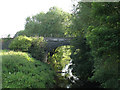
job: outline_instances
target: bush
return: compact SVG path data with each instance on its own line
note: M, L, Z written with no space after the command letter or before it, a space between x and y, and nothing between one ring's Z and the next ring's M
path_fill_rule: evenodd
M17 37L10 43L9 48L12 50L19 51L17 50L24 51L28 51L29 47L31 46L32 40L32 39L25 36L19 36Z
M0 55L1 56L2 54L2 64L3 62L2 69L3 73L2 74L2 79L3 83L2 84L3 88L51 88L53 87L55 82L54 79L54 74L55 74L51 67L49 65L36 60L33 58L27 53L20 52L8 51L3 51Z
M43 37L29 37L23 36L19 36L17 37L10 43L9 48L12 50L18 51L22 51L29 52L35 59L40 60L42 61L44 58L44 52L45 44L46 44Z
M43 37L33 37L32 40L33 38L32 43L31 48L30 46L29 51L32 56L33 57L37 59L38 60L39 60L43 61L45 52L44 53L45 44L46 44Z

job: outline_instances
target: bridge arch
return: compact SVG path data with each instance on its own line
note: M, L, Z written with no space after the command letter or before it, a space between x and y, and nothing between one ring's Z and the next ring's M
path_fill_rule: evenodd
M56 48L61 46L70 45L70 40L73 38L62 38L48 37L44 37L44 39L47 43L44 50L45 50L45 53L44 58L46 58L42 61L47 62L47 58L49 51L51 53L51 57L55 52ZM10 49L8 47L10 43L14 38L1 38L4 39L6 41L7 39L7 42L2 42L2 49Z
M45 47L45 51L44 62L48 62L47 61L48 54L49 52L51 57L55 52L56 49L61 46L65 46L70 45L70 42L71 38L45 38L45 40L47 43Z

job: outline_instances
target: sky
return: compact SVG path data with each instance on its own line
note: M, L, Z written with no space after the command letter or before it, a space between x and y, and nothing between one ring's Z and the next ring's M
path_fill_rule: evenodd
M24 30L25 20L28 16L32 16L37 14L41 12L41 11L46 12L48 11L50 7L57 6L58 8L62 8L63 10L67 12L71 12L73 3L74 0L0 0L0 37L5 37L9 34L11 34L12 37L16 32L17 32L21 30Z

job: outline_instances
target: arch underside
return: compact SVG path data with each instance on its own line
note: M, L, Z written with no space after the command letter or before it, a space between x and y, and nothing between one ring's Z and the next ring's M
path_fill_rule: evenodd
M61 46L70 45L70 42L47 42L47 44L45 48L45 51L50 52L51 52L56 49L56 48Z

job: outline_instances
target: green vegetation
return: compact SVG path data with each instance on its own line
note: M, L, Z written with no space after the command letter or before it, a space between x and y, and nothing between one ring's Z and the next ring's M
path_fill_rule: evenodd
M65 68L66 65L70 62L71 58L70 59L71 52L69 44L68 46L64 46L58 47L55 51L55 55L54 53L52 57L50 56L49 55L48 61L52 67L53 67L55 72L57 72L56 82L57 84L56 83L57 87L59 87L66 88L66 87L69 83L69 81L67 77L68 76L70 75L68 74L64 75L66 76L61 76L61 72L63 72L62 69Z
M41 60L42 61L44 57L44 48L46 43L45 42L43 37L31 37L23 36L19 36L15 38L14 38L10 44L9 47L11 50L18 51L29 52L32 56L33 57L38 60Z
M66 65L70 62L71 58L70 57L71 53L70 46L60 46L62 47L58 47L55 51L55 55L54 53L52 57L49 57L49 62L52 63L50 64L54 66L56 73L57 71L60 72L58 71L62 72L61 71L65 66Z
M31 57L33 57L38 60L43 61L44 60L44 56L45 52L44 50L46 45L46 42L45 42L43 37L32 37L32 43L31 47L30 47L28 52L33 56Z
M118 48L120 47L120 16L119 18L120 12L117 11L120 10L120 6L119 8L120 3L94 3L93 2L92 7L94 11L93 10L93 15L95 15L96 22L98 22L99 20L98 26L89 26L89 31L91 31L86 34L87 40L91 48L91 52L94 58L94 65L95 69L94 70L94 74L91 79L97 81L101 83L102 87L107 88L118 88L119 86L118 80L119 78L118 66L120 58L120 53ZM104 12L99 12L103 10L104 7ZM110 7L110 9L107 8ZM114 84L114 85L112 84L113 82Z
M63 10L56 7L51 7L47 13L41 12L38 14L34 16L31 17L33 18L27 17L26 19L25 30L17 32L15 36L20 35L32 36L36 36L37 34L37 36L52 37L64 37L66 35L67 37L67 34L68 36L67 31L69 31L69 30L68 26L69 27L71 22L70 21L71 15L68 13L63 11Z
M46 64L36 60L29 55L28 53L19 52L9 51L5 51L4 49L0 55L1 56L2 54L2 73L3 71L2 76L3 80L2 81L3 83L2 84L3 88L50 88L54 86L55 80L54 82L54 77L55 73L54 72L50 66Z
M79 77L79 81L77 81L77 83L72 85L72 87L92 87L111 88L120 88L119 85L119 72L118 68L120 57L120 53L118 48L120 47L120 16L119 18L120 12L120 2L113 2L115 3L109 2L100 3L96 2L97 3L93 2L88 3L78 2L77 9L76 7L75 12L73 15L74 17L72 21L73 21L72 28L71 32L72 31L76 37L72 42L73 47L72 50L73 52L71 56L75 65L73 68L74 74L78 76Z
M32 41L32 39L25 36L21 36L17 37L10 43L9 48L13 50L18 51L18 50L21 51L28 51L29 47L30 48Z
M72 15L63 11L56 7L51 7L47 13L42 12L34 16L26 18L25 30L17 32L15 36L16 38L11 42L10 48L17 51L19 50L29 52L31 56L27 53L8 51L3 51L1 55L3 56L3 87L21 87L25 88L48 87L52 88L55 84L55 87L65 87L69 82L67 73L63 78L60 73L65 66L71 59L73 63L70 68L73 68L72 73L80 79L75 81L75 83L71 83L71 87L73 88L77 87L82 88L120 88L119 82L120 78L119 72L120 54L120 49L119 51L120 43L120 2L78 2L76 6L74 5L73 11ZM48 57L48 61L49 65L42 62L44 58L46 42L43 39L43 37L37 38L32 36L58 37L75 37L71 41L71 46L66 46L58 47L53 55ZM27 35L25 36L19 36L20 35ZM36 60L31 57L32 55ZM71 80L74 78L70 78L70 82ZM17 35L20 37L16 37ZM56 84L54 80L56 80Z

